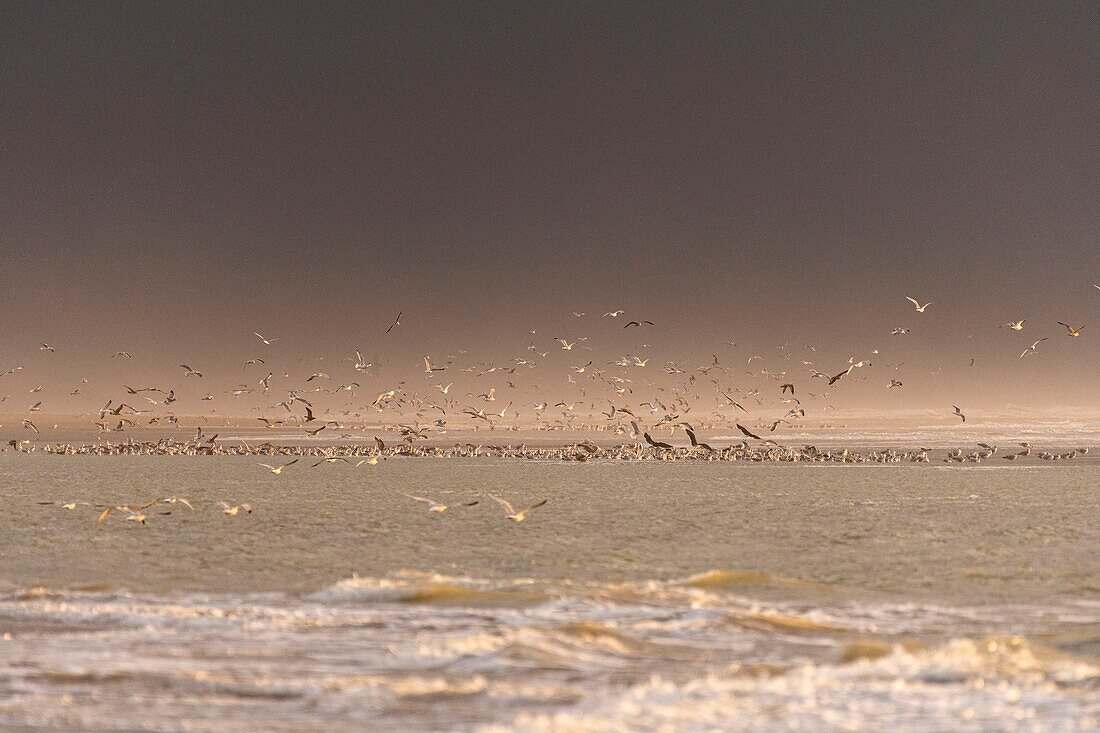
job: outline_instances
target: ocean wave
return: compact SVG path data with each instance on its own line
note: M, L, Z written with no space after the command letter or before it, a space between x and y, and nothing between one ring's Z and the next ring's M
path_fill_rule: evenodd
M1100 720L1100 699L1095 694L1100 676L1098 667L1034 645L1024 639L954 639L933 649L916 650L897 645L882 653L856 655L844 664L824 665L805 664L785 670L733 665L726 673L713 673L686 680L675 680L657 675L615 694L589 697L566 711L521 714L508 723L482 726L481 733L502 733L515 730L569 732L697 730L704 731L876 730L886 728L904 733L933 730L981 731L1014 729L1026 721L1026 730L1047 733L1094 730Z

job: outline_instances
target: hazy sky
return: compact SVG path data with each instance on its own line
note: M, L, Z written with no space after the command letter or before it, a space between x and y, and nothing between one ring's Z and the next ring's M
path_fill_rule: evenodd
M880 348L880 362L898 363L906 388L885 392L886 367L872 375L855 403L941 407L943 402L1100 405L1100 180L1100 3L821 4L59 3L0 4L0 261L0 370L24 362L48 380L91 374L109 381L116 349L136 352L130 371L151 376L184 360L227 374L257 349L251 330L283 337L280 366L288 369L317 353L335 361L357 346L379 360L416 366L420 356L467 348L485 358L522 356L532 327L544 349L551 337L588 335L608 352L702 361L731 338L740 345L721 354L732 363L788 342L798 366L804 344L817 345L815 363L828 372ZM569 315L619 309L659 324L643 337ZM1089 324L1080 339L1068 339L1055 320ZM1036 358L1017 359L1026 344L1049 335ZM914 314L904 295L935 302L925 315ZM383 342L380 334L400 309L404 323ZM59 348L53 363L35 350L43 339ZM1020 334L996 326L1028 318ZM895 325L914 329L904 338L888 335Z

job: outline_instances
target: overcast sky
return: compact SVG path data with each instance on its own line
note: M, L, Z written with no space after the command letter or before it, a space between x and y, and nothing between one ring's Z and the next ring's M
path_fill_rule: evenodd
M897 364L907 387L886 392L887 367L852 392L853 403L899 407L954 403L1100 406L1100 185L1100 3L781 4L639 3L4 3L0 6L0 369L28 363L25 380L113 379L118 348L136 353L130 369L144 376L194 360L231 383L257 346L252 330L282 336L278 366L289 369L319 354L334 362L355 348L415 373L421 355L469 350L484 359L522 356L527 342L588 335L602 355L650 353L655 359L707 359L717 350L732 363L789 343L796 377L807 343L825 372L880 350L878 361ZM585 319L619 307L659 325L641 336ZM1079 339L1068 339L1056 320L1090 324ZM905 296L934 301L926 314L915 314ZM1044 335L1039 355L1019 360L1021 349ZM404 323L383 342L382 331L402 309ZM40 340L58 347L53 363L36 350ZM1019 334L997 325L1028 318Z

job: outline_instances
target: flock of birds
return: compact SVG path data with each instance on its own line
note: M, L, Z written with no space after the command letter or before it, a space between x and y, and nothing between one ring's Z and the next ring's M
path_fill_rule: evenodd
M743 375L732 356L721 360L716 352L706 364L671 361L650 367L653 356L627 352L600 366L592 356L584 363L554 364L553 347L538 346L533 337L526 354L503 361L486 361L457 366L466 353L463 349L442 359L422 356L424 384L418 388L409 377L393 380L370 401L357 396L368 378L375 379L382 362L369 361L355 348L350 374L341 381L332 379L336 371L314 370L293 378L287 369L278 376L267 353L244 360L245 373L257 368L267 373L224 390L234 400L252 400L246 411L262 413L254 418L256 426L274 430L301 430L307 437L350 437L378 412L378 423L396 425L411 442L442 435L455 427L478 429L592 430L622 435L627 431L627 419L643 423L652 416L651 430L671 429L689 420L700 428L749 426L770 431L807 420L809 404L820 403L819 415L834 409L828 399L840 383L868 379L857 375L881 355L878 349L848 359L844 367L824 370L815 365L816 347L807 344L800 360L810 380L796 387L791 368L797 355L788 345L778 346L779 369L761 354L749 355ZM206 421L220 411L216 392L184 397L185 384L133 386L121 380L113 388L125 393L107 400L92 423L102 433L180 425L180 410ZM34 414L46 414L41 383L28 390L36 396L21 419L22 427L36 436L43 435ZM622 308L605 312L600 318L623 322L622 329L644 333L657 326L654 320L639 317L628 320ZM595 350L587 335L552 339L567 361L577 352ZM191 362L179 363L182 382L201 386L210 380L207 370ZM461 394L455 380L465 376L496 383ZM254 342L266 350L278 349L282 339L253 331ZM901 363L885 365L893 370L885 389L903 388ZM748 404L770 411L776 397L783 406L779 415L751 417ZM1042 336L1021 351L1019 359L1036 355L1050 336ZM916 314L926 314L934 303L906 296ZM1085 327L1057 321L1069 338L1080 338ZM322 410L315 402L328 394L343 404ZM1025 330L1027 318L1001 324L1016 332ZM128 361L136 359L134 351L119 350L111 358ZM402 324L403 311L386 327L383 338ZM524 403L523 396L541 395L557 392L554 398ZM21 364L0 373L0 380L25 371ZM781 381L779 395L770 397L765 383ZM889 331L894 337L910 334L914 329L901 325ZM69 396L81 395L89 380L82 377ZM712 391L714 407L707 414L701 402ZM53 344L41 342L39 351L56 355ZM967 417L958 405L951 413L965 423ZM549 385L531 371L548 362L537 374L548 374ZM281 391L284 397L264 405L261 401ZM224 412L240 414L244 406L235 404ZM656 367L658 379L646 379L646 372ZM648 400L634 396L648 389ZM11 397L0 395L0 408ZM573 312L575 318L584 319L587 313Z
M779 369L761 354L749 355L741 368L733 357L719 358L717 352L704 364L670 360L650 367L653 356L629 352L597 365L594 342L584 335L552 338L555 347L538 346L533 328L527 352L504 361L474 361L463 349L442 359L424 355L421 385L407 377L387 382L372 399L357 396L368 379L377 379L382 363L366 359L359 348L346 358L351 367L307 368L298 376L273 369L282 340L253 330L250 337L263 352L244 361L242 373L267 372L223 391L232 400L245 400L230 409L258 413L253 424L285 441L322 439L333 442L362 440L368 431L399 432L401 442L409 447L443 440L450 430L583 431L632 440L619 457L647 448L666 459L701 456L734 459L787 455L774 437L781 427L804 427L811 416L829 412L831 391L852 380L864 381L880 351L849 357L844 367L824 370L815 365L816 348L807 344L801 363L808 377L793 378L796 354L788 345L778 346ZM207 384L211 376L199 362L180 362L179 384L135 386L122 380L91 422L102 434L181 429L185 420L199 421L197 438L191 442L142 442L154 451L215 452L217 435L207 438L201 432L226 398L184 386ZM28 381L34 398L20 424L34 436L10 440L8 447L26 451L55 426L40 428L33 416L46 413L44 385ZM649 348L644 335L659 327L653 319L627 316L623 308L603 312L600 320L642 337L637 349ZM758 445L759 451L731 445L724 454L695 439L698 430L732 429ZM114 453L127 443L101 440L83 446L58 444L53 453ZM680 429L691 439L690 453L678 454L670 443L652 438L656 434L674 436ZM348 460L349 456L331 455L336 446L317 450L318 465ZM6 379L31 377L20 364L0 373L0 387ZM885 389L902 388L901 363L885 365L894 371ZM934 302L905 297L916 314L927 314ZM1085 327L1057 321L1069 338L1080 338ZM1046 335L1021 351L1020 360L1038 353ZM110 357L127 363L138 358L132 350L118 350ZM276 476L296 462L260 465ZM1000 326L1019 333L1027 328L1026 318ZM382 339L402 325L402 310L381 335ZM42 341L38 350L56 359L58 348ZM968 415L955 404L950 414L965 424ZM356 464L376 462L383 453L379 448ZM83 377L69 395L79 395L90 380ZM899 326L890 331L895 337L912 333L912 328ZM566 447L559 453L568 459L585 453ZM523 398L557 392L556 396L526 403ZM585 319L588 313L572 312L573 319ZM594 352L577 360L576 352ZM708 391L714 407L705 406ZM656 368L657 379L645 376ZM331 374L347 374L340 382ZM457 387L459 381L476 386Z
M74 510L78 507L93 507L101 510L96 523L103 524L111 514L125 515L122 519L145 526L151 514L170 515L172 510L152 511L161 504L185 506L189 511L194 511L194 506L188 499L181 497L165 497L139 504L106 505L74 500L58 501L39 501L39 505L57 506L67 510ZM509 501L489 493L490 498L501 506L505 513L505 518L515 523L523 522L531 511L548 503L548 499L543 499L531 505L516 509ZM235 517L241 514L251 514L254 508L248 503L233 504L220 500L215 506L225 515ZM450 505L429 498L405 494L401 494L411 500L426 504L429 512L439 514L448 510ZM461 506L470 507L480 504L478 500L462 502Z
M314 403L316 393L353 396L362 384L354 378L332 389L321 386L332 379L327 371L311 371L300 386L286 387L284 397L254 419L266 430L282 430L276 439L253 444L243 437L219 442L219 434L205 435L200 424L191 439L111 440L77 443L11 438L6 448L25 453L40 451L57 455L230 455L264 457L257 465L277 478L305 460L311 468L344 463L358 469L395 456L583 461L595 460L714 461L845 463L930 463L933 449L893 450L820 449L813 445L785 446L761 433L799 424L808 416L804 400L827 399L827 392L804 392L786 372L762 368L747 375L778 382L778 397L786 412L750 422L748 403L762 408L765 398L760 387L735 387L725 382L735 369L712 354L711 363L692 368L673 361L664 362L661 371L674 382L668 387L645 382L655 396L630 405L630 396L644 384L632 374L647 367L652 357L626 353L608 364L618 372L594 364L594 359L568 366L564 382L580 390L581 398L554 402L562 417L554 421L546 417L552 406L548 399L530 404L534 430L586 430L627 438L612 445L600 445L588 438L558 447L463 443L447 447L438 443L457 414L467 429L519 430L521 414L511 399L500 411L487 405L502 399L497 393L518 389L519 370L530 370L551 355L531 342L529 354L503 363L484 362L459 369L476 379L496 377L502 383L466 393L465 405L453 393L456 355L440 361L426 355L422 359L426 387L441 397L426 397L403 380L379 392L370 404L343 410L337 418ZM126 397L109 399L99 411L96 427L105 434L137 428L183 427L174 409L180 387L120 385ZM196 510L188 498L173 496L135 503L101 504L71 500L38 502L68 510L84 507L97 509L99 525L113 516L144 526L152 515L167 515L179 507ZM810 380L820 379L826 390L872 364L869 359L852 357L840 370L820 371L807 359ZM361 442L365 411L395 415L394 421L378 421L377 430L400 433L399 443L389 445L376 435L370 443ZM979 442L977 450L951 449L942 458L943 463L979 463L998 454L997 446ZM699 428L735 428L742 437L736 443L717 447L698 439ZM274 370L252 384L241 384L228 391L233 398L273 394ZM547 499L520 508L490 492L508 520L520 524ZM431 497L402 494L437 515L455 506L471 507L481 503L475 498L450 505ZM710 415L692 416L702 395L703 380L709 380L715 395L715 409ZM252 504L220 501L214 506L229 518L252 514ZM593 351L586 337L554 338L561 351ZM1069 460L1088 453L1088 447L1062 452L1037 452L1035 458L1048 461ZM372 376L373 364L355 349L352 368L356 375ZM181 362L181 379L198 382L208 378L205 370ZM999 456L1011 462L1033 455L1031 444L1020 443L1022 449ZM655 328L652 319L625 319L624 330ZM653 436L660 431L672 438L682 430L690 445L676 445ZM281 340L255 331L252 335L268 350ZM1070 338L1079 338L1085 327L1059 322ZM270 357L258 356L246 360L244 369L266 366ZM906 297L920 315L934 304ZM606 407L601 409L588 390L603 389ZM40 437L41 431L29 416L22 419L23 427ZM1037 353L1043 336L1020 353L1020 359ZM1024 331L1026 318L1001 325L1013 331ZM307 443L328 430L332 445ZM620 309L605 312L601 318L620 319L626 312ZM27 412L42 413L43 400L34 400ZM133 360L132 351L117 351L111 358ZM953 404L951 414L966 422L962 407ZM39 351L54 355L57 348L43 341ZM402 311L387 328L384 335L401 325ZM19 365L0 374L2 378L24 371ZM891 335L907 335L912 329L897 326ZM891 378L887 390L903 386L902 380ZM780 347L785 362L793 358L786 347ZM748 366L764 358L755 354L747 359ZM586 398L590 407L587 415L579 409ZM214 393L207 393L200 401L214 402ZM42 394L42 384L28 391ZM145 402L143 410L130 403Z

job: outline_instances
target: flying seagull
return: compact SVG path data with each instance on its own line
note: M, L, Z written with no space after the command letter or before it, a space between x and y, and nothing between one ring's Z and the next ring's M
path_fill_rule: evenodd
M924 313L926 308L930 306L933 303L929 302L921 305L918 301L911 297L906 296L906 299L910 301L914 306L917 312Z
M272 474L279 475L283 472L284 469L298 462L298 457L289 462L278 467L263 463L258 464L268 469Z
M449 507L449 505L443 504L434 500L427 498L412 495L405 493L404 496L415 501L428 504L428 511L435 513L444 513ZM463 503L462 506L473 506L479 503L476 499L474 501Z
M394 322L388 327L385 333L387 334L394 328L400 324L400 319L403 314L403 310L401 310L398 315Z
M1030 353L1036 353L1038 344L1048 339L1045 337L1035 341L1032 345L1024 350L1021 354L1019 358L1022 359Z
M1071 337L1079 337L1081 332L1085 326L1083 325L1079 327L1075 328L1071 327L1069 324L1062 322L1056 322L1061 325L1067 329L1067 335Z
M261 340L265 345L270 345L274 342L280 340L279 338L266 338L257 332L253 332L255 336Z
M758 440L763 440L761 437L753 433L739 423L735 423L739 431L746 436Z
M519 523L525 520L528 513L534 509L543 506L549 501L544 499L532 505L523 508L517 511L513 507L511 503L490 493L490 497L504 508L507 518L515 523Z

